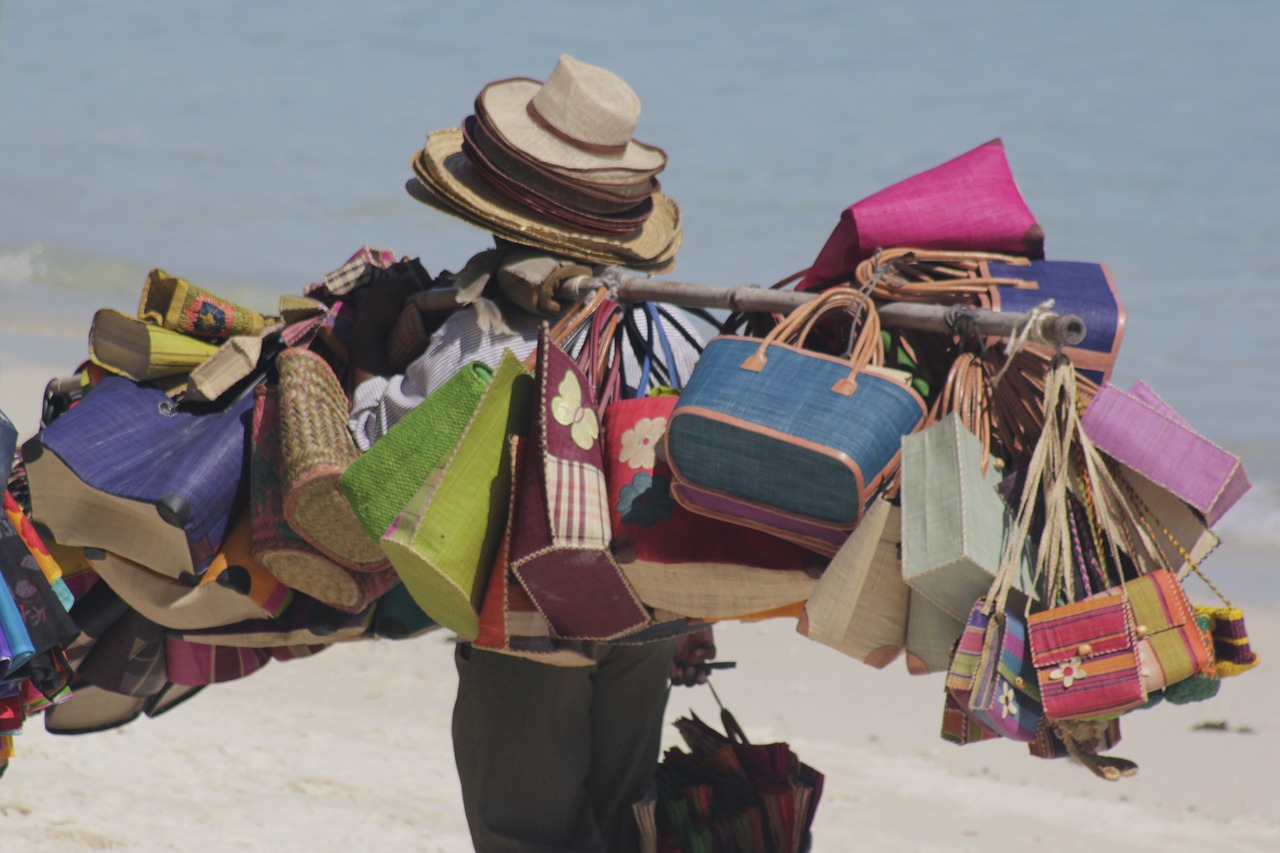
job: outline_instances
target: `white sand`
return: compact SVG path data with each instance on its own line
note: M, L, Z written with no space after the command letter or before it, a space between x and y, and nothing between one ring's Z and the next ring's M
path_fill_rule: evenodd
M1108 784L1069 762L1032 759L1022 745L1003 740L958 748L938 738L943 676L909 677L900 662L878 672L795 634L793 621L718 626L720 659L738 661L737 669L715 674L717 689L754 742L786 741L827 779L815 826L815 851L884 850L945 851L1280 850L1280 820L1270 786L1280 738L1280 708L1270 655L1280 639L1280 616L1244 602L1254 645L1266 659L1258 669L1225 681L1217 699L1185 707L1162 706L1125 717L1119 753L1142 765L1138 777ZM466 851L470 846L453 769L449 725L455 681L449 637L436 633L405 642L371 641L340 645L310 659L272 664L243 681L213 686L171 713L108 732L79 736L50 736L36 717L17 740L17 753L0 784L0 850L275 851ZM39 395L46 379L72 364L61 355L47 368L0 345L0 405L28 436L36 423ZM712 723L718 713L709 689L675 689L668 707L668 722L693 710ZM1234 590L1220 551L1209 568L1229 594ZM1225 720L1226 731L1194 731L1199 722ZM668 725L667 745L679 743Z

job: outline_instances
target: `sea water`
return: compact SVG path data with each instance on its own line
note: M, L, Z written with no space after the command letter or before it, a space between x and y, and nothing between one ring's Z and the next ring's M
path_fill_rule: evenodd
M0 6L0 374L29 363L78 365L94 308L135 309L146 272L156 266L265 311L333 268L364 243L420 257L431 272L457 268L487 241L486 234L412 201L403 190L412 157L430 130L459 126L484 82L516 75L544 79L562 51L619 72L639 93L644 108L637 136L669 152L662 188L681 205L685 241L670 279L714 285L773 282L810 264L847 204L1000 136L1024 196L1045 231L1048 258L1107 263L1129 314L1115 382L1145 379L1205 435L1242 456L1255 488L1218 525L1225 545L1206 566L1237 598L1280 600L1270 568L1280 550L1280 383L1275 376L1279 292L1272 255L1280 228L1280 7L1271 2L941 2L542 2L408 2L404 0L175 3L6 0ZM5 399L0 408L28 412L37 401Z

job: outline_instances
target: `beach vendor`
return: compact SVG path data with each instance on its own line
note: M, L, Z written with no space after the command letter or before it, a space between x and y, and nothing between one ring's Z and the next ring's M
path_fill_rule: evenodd
M407 187L413 198L492 233L496 244L472 257L453 278L460 306L435 322L425 351L396 374L386 344L412 285L396 278L359 294L351 357L354 384L350 427L363 451L467 362L478 358L496 367L505 349L522 360L535 350L539 327L562 311L549 288L555 279L614 266L655 273L671 268L681 238L677 207L659 191L656 176L667 164L664 151L632 139L641 104L632 89L612 72L563 55L545 82L518 77L485 85L461 128L432 132L413 162L414 177ZM693 684L707 680L702 665L716 656L709 630L642 644L593 644L585 665L557 666L459 643L455 654L459 680L453 719L454 750L465 810L475 848L480 851L637 851L640 839L631 806L645 796L658 760L661 728L670 684ZM688 320L673 310L661 318L677 368L687 377L702 343ZM649 315L639 305L630 311L642 334L649 334ZM642 374L625 350L623 374L631 380Z

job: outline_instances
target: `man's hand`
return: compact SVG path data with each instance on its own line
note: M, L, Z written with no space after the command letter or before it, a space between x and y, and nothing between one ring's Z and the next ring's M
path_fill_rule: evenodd
M716 656L716 651L712 629L709 627L677 638L670 675L672 685L683 686L691 686L706 683L708 678L704 671L699 671L698 666L714 660Z

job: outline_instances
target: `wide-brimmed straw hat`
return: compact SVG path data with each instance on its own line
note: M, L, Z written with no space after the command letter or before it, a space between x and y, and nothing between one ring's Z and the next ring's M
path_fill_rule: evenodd
M666 164L666 153L631 138L639 115L639 99L626 83L607 71L563 54L546 84L522 78L491 83L476 98L476 115L469 117L470 137L460 129L435 130L410 161L416 178L405 187L416 199L513 242L593 263L625 266L650 272L670 271L681 237L679 210L673 200L659 192L655 176Z
M407 190L416 199L513 242L601 264L615 264L652 272L665 272L673 267L675 253L681 241L680 215L676 202L659 192L653 193L653 212L636 231L623 235L591 234L558 226L506 197L481 178L462 150L462 132L456 128L430 132L425 147L412 158L411 163L416 179L407 183Z
M652 172L663 168L667 157L661 149L636 141L633 136L641 111L640 99L627 83L611 72L563 53L545 84L528 78L515 78L489 83L478 97L492 125L509 144L548 164L573 169L621 169Z

